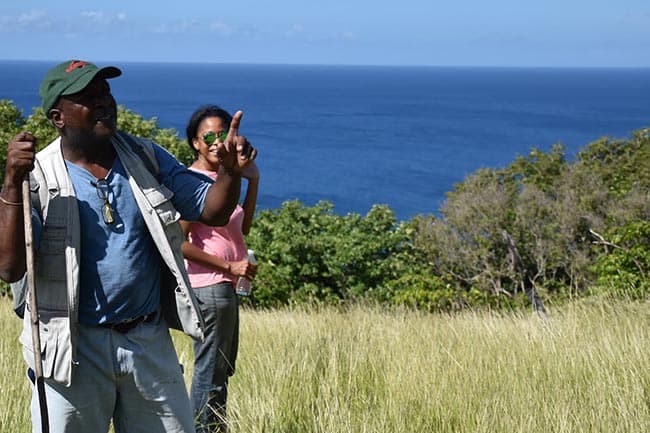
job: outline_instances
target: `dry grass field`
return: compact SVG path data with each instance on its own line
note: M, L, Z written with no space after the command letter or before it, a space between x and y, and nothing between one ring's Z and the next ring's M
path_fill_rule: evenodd
M237 371L230 384L229 417L232 433L444 432L547 433L571 432L636 433L650 431L650 302L635 303L582 300L551 310L546 320L530 313L465 313L453 316L402 311L390 312L369 307L353 307L347 310L243 311L240 350ZM0 379L0 433L29 433L29 390L17 337L20 325L7 299L0 299L0 355L4 373ZM189 382L193 370L190 339L174 331L173 336Z

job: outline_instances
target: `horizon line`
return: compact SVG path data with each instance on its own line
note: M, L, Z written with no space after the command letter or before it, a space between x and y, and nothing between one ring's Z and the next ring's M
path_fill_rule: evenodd
M235 66L299 66L340 67L377 67L408 68L447 68L452 69L456 68L477 69L650 69L650 65L645 66L637 65L614 66L592 65L507 65L453 64L391 64L369 63L348 63L294 62L214 62L183 60L156 60L100 59L89 59L92 63L153 64L203 65L202 66L212 65ZM57 64L68 59L32 59L0 58L0 62L21 62L48 63Z

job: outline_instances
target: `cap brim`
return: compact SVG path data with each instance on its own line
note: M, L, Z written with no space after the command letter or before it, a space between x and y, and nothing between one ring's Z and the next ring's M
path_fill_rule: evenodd
M120 69L116 67L112 66L107 66L88 73L84 75L80 78L73 84L66 89L61 93L61 96L74 94L79 92L83 90L93 79L98 78L108 79L117 77L121 75L122 73Z

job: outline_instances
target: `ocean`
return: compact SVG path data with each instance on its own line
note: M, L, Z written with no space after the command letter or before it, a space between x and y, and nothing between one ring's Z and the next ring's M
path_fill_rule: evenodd
M285 200L297 199L310 206L323 199L333 203L336 214L367 213L373 204L387 204L401 221L420 214L437 214L447 192L478 168L503 168L520 155L526 155L533 147L546 151L555 143L563 143L571 160L582 147L601 137L626 138L635 130L650 126L650 69L489 68L219 64L129 63L111 62L123 70L123 76L110 81L116 101L146 118L157 117L159 127L176 129L183 138L185 123L194 109L203 104L217 104L230 111L245 111L240 130L259 151L257 162L261 173L258 209L278 208ZM0 61L0 99L11 99L27 117L39 103L37 86L52 62Z

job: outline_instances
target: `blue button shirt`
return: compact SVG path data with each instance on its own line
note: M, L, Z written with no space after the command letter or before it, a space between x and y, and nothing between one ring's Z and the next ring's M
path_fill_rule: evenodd
M162 259L147 229L134 197L124 167L117 157L106 179L106 185L100 188L96 187L98 179L85 169L66 161L67 168L77 197L81 227L80 276L80 293L79 322L86 324L114 323L151 313L158 309L160 300L160 270ZM158 179L174 193L172 202L184 220L197 220L203 209L207 192L211 181L188 170L163 148L153 145L160 169ZM108 199L114 219L113 224L107 224L102 213L105 195Z

